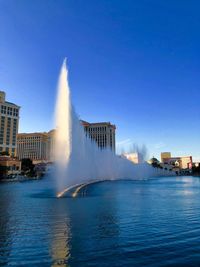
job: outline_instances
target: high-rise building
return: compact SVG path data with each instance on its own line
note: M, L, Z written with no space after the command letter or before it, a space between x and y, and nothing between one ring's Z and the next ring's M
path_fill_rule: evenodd
M17 105L13 103L9 102L6 101L6 96L5 92L1 91L0 92L0 152L4 151L8 153L12 156L16 156L17 142L17 138L19 119L19 113L20 107Z
M17 156L19 159L28 158L29 158L36 162L39 161L44 161L48 160L48 133L44 132L40 133L21 133L17 135Z
M92 140L96 141L97 145L101 148L110 148L114 153L115 151L115 134L116 126L111 124L110 122L106 122L90 123L85 121L81 121L87 136L89 136Z

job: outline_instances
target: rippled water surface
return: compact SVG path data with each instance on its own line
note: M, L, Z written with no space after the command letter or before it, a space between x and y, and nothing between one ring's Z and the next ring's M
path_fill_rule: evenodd
M172 177L170 178L159 178L143 181L127 181L105 182L90 186L84 189L77 198L66 197L59 199L55 198L48 178L40 181L6 184L0 184L0 266L75 266L80 267L95 266L100 267L131 266L200 266L200 177Z

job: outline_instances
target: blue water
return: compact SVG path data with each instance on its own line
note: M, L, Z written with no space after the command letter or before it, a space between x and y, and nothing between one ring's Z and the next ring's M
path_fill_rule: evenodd
M80 267L95 266L99 267L172 266L200 266L200 177L172 177L170 178L159 178L143 181L129 181L105 182L89 186L82 190L77 198L66 197L59 199L55 198L51 189L51 185L48 180L8 184L0 184L0 266L63 266Z

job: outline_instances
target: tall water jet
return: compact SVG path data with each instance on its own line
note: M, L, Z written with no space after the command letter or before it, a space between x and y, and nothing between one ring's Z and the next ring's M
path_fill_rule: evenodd
M72 135L71 128L71 106L70 93L68 81L68 71L66 65L66 59L65 59L61 68L58 84L57 95L56 107L55 114L55 124L56 128L55 139L55 154L56 172L59 177L58 182L59 180L58 186L60 190L66 175L66 168L67 168L71 152L71 138L72 140L71 133Z

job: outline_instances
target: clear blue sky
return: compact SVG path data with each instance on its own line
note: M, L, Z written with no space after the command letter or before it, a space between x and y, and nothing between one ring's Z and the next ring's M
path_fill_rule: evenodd
M70 84L72 92L73 102L80 117L85 120L93 122L98 121L110 121L117 125L117 142L127 146L132 142L147 145L150 155L158 156L161 151L170 151L175 155L184 155L191 154L196 157L200 157L200 106L199 102L200 82L200 2L196 0L170 0L166 1L156 0L58 0L31 0L0 0L0 89L6 91L8 100L18 103L21 107L20 131L24 132L41 131L48 131L53 127L52 120L58 75L60 67L64 57L68 58Z

